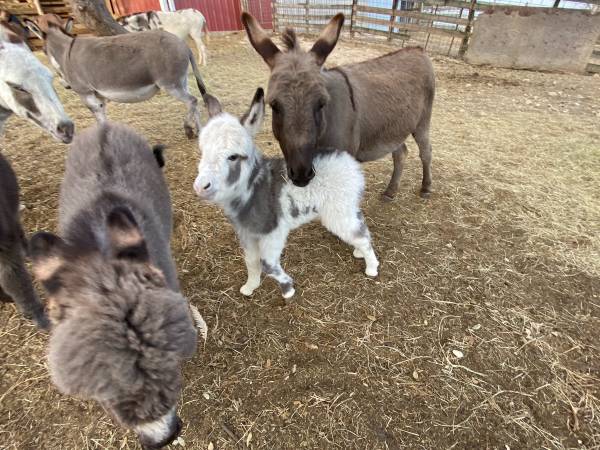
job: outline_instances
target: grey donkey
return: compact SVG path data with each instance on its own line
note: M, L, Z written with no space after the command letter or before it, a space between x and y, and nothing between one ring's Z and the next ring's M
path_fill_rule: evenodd
M267 98L273 112L272 121L273 132L279 142L287 163L289 178L298 186L306 186L314 176L313 161L317 149L329 147L346 150L361 162L373 161L391 153L394 164L393 174L383 196L389 200L397 193L407 151L405 141L411 134L418 144L423 168L423 175L420 195L427 198L431 191L431 148L429 134L435 87L434 71L429 58L421 48L406 48L363 62L324 69L323 64L337 43L344 20L343 13L333 17L309 52L302 50L293 30L287 29L282 36L286 51L281 51L251 15L243 13L242 20L252 45L263 58L271 70Z
M182 388L181 368L183 360L194 355L197 342L194 314L180 291L169 243L172 229L172 217L170 197L160 166L163 157L157 158L144 140L128 128L107 122L88 129L76 136L67 157L65 175L61 186L59 202L59 235L39 233L32 237L30 245L34 274L47 291L49 315L53 324L48 357L52 380L63 393L96 400L124 426L135 431L145 448L159 448L172 442L180 432L181 422L176 413L177 402Z
M19 190L16 176L7 160L0 154L0 301L14 301L25 316L33 319L39 328L44 329L49 328L49 324L43 305L35 292L31 278L25 266L24 258L27 248L27 244L19 218Z
M187 105L188 110L184 123L184 130L189 139L201 128L197 98L189 93L187 79L188 68L191 64L197 85L203 96L206 92L197 64L192 52L184 42L171 33L158 30L104 37L75 37L71 35L73 20L65 20L53 14L46 14L37 18L37 23L30 20L25 20L26 26L38 37L44 41L44 50L52 65L62 78L65 84L78 94L86 106L92 111L99 122L106 121L105 107L108 101L123 103L136 103L150 99L161 89Z

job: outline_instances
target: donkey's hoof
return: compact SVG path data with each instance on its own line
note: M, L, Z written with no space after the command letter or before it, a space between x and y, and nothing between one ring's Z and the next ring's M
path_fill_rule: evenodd
M365 274L370 277L374 277L373 278L378 276L378 272L377 268L369 268L367 267L365 271Z
M245 296L251 296L256 288L248 285L247 283L240 288L240 293Z
M197 137L197 134L193 128L189 126L184 126L184 130L187 138L191 140Z
M282 293L284 299L289 299L293 297L295 293L295 289L293 287L288 290Z
M384 202L390 202L394 200L395 194L391 193L390 193L386 191L381 196L381 200Z
M46 332L50 330L51 324L48 318L45 314L42 314L37 316L33 319L36 325L39 329L39 330L44 331Z
M359 249L355 248L353 252L353 257L357 259L364 259L364 255L362 253Z
M424 199L429 199L431 195L431 191L427 191L421 190L420 193L420 197Z

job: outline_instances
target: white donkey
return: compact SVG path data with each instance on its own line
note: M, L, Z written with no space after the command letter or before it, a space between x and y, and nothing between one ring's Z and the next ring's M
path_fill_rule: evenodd
M379 264L371 244L370 234L360 208L364 182L359 163L346 152L334 150L322 150L314 160L315 177L307 187L297 187L287 180L285 161L281 158L265 158L254 145L253 138L261 127L264 116L264 91L258 88L249 111L240 119L223 112L217 99L207 94L203 96L211 117L199 136L201 156L194 188L200 198L219 204L234 225L244 251L249 280L239 289L242 294L248 296L260 285L260 277L262 270L279 283L284 298L291 298L295 292L292 278L281 268L280 257L290 231L318 218L327 229L355 248L353 256L365 259L367 276L377 276Z
M48 132L57 139L65 143L71 142L74 134L74 124L66 114L52 84L53 75L33 54L24 41L23 34L19 34L12 24L5 20L0 20L0 135L6 121L13 113L30 121Z
M203 65L207 65L207 53L206 48L202 40L202 34L204 30L208 42L208 29L205 18L201 12L195 9L190 8L172 12L150 11L122 17L119 21L129 32L136 32L157 29L163 30L174 34L184 41L189 37L193 39L197 48L199 56Z

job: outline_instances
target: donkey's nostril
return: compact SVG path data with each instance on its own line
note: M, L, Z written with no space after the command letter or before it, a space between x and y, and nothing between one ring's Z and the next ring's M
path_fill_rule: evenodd
M69 121L61 121L57 126L57 132L62 135L61 136L64 142L67 143L71 142L74 134L74 126L73 122Z
M205 190L207 190L211 187L211 183L209 181L207 184L203 186L204 191Z
M315 172L313 168L312 167L307 171L306 175L306 179L309 181L313 179L315 175Z

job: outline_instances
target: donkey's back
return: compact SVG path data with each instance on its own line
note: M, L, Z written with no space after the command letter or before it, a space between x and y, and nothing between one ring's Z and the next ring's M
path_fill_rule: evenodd
M354 96L359 114L360 130L360 147L356 155L361 159L360 155L373 150L377 151L377 142L384 146L389 143L396 146L414 133L420 125L429 124L435 91L435 76L431 61L427 54L420 47L408 47L372 60L365 61L343 67L354 88ZM367 160L372 158L363 157Z
M128 128L114 123L103 123L86 130L77 136L68 154L64 179L61 186L59 216L60 233L65 237L80 244L103 248L102 236L106 232L103 228L109 213L117 206L125 207L132 213L143 232L152 260L169 276L175 276L169 249L169 243L172 225L172 215L170 197L164 177L155 156L145 140Z

